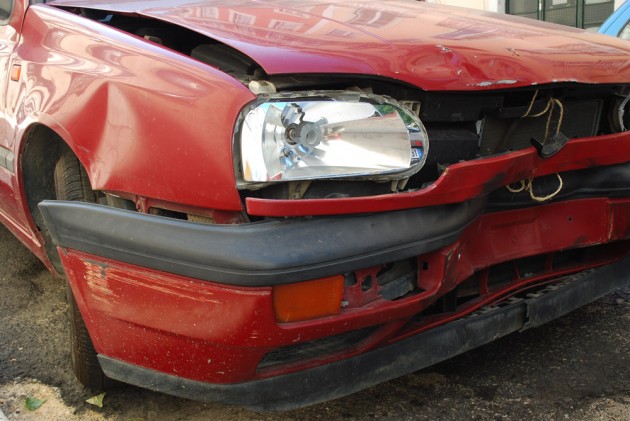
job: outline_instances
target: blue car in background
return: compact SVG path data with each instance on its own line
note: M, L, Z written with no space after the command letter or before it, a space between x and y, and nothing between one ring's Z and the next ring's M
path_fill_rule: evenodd
M615 11L604 23L597 32L609 35L621 38L621 39L630 40L630 1L627 0L624 4Z

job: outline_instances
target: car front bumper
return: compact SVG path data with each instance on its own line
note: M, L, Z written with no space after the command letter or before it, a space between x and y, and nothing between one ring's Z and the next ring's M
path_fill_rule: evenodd
M238 225L208 225L132 212L109 207L77 202L45 201L39 206L54 242L59 246L82 251L110 259L198 279L239 286L268 286L329 276L419 255L438 249L455 241L466 227L482 213L485 207L485 199L481 198L461 203L374 214L352 215L341 217L296 218Z
M287 409L341 396L432 364L517 330L534 326L561 315L628 282L628 240L630 236L630 199L593 197L484 214L485 198L464 203L373 214L272 220L249 225L220 226L200 224L76 202L43 202L40 207L60 254L68 280L106 375L113 378L148 388L195 399L238 404L260 410ZM300 322L280 323L275 320L272 295L273 286L356 269L420 255L422 260L419 292L394 300L378 299L358 308L342 309L340 314ZM539 273L522 273L506 288L485 288L485 295L455 313L425 322L421 312L471 276L494 265L565 250L580 250L604 245L612 248L556 264L549 260ZM266 356L282 348L292 353L295 345L311 343L372 328L362 339L340 348L279 364L264 365ZM577 273L587 274L564 287L535 298L510 303L508 298L534 285L540 286ZM500 302L509 304L492 311L476 314L480 309Z
M630 283L630 257L611 265L558 279L558 283L523 300L513 299L500 306L484 308L467 317L397 342L351 358L289 374L235 384L218 385L191 380L133 365L101 354L99 360L106 374L111 378L165 393L201 401L234 404L260 411L287 410L347 395L374 385L435 364L511 333L538 326L599 298L616 289Z

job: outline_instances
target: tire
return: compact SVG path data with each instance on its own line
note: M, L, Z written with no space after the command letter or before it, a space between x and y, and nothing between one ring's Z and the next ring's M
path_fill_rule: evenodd
M97 358L97 354L90 337L88 331L70 287L66 281L68 305L68 316L70 327L71 361L73 370L79 382L90 389L101 390L111 386L112 382L103 372ZM69 149L61 157L55 166L54 179L56 196L57 200L63 200L89 202L93 203L97 202L97 196L92 189L86 173L79 161Z
M105 376L98 361L96 352L83 319L77 305L70 286L66 284L67 288L68 310L68 315L70 326L71 361L73 372L80 383L89 388L98 391L106 389L111 385L112 381Z
M54 175L56 199L61 200L76 201L96 203L97 199L96 195L92 189L86 173L81 164L71 151L65 151L62 155L56 165Z

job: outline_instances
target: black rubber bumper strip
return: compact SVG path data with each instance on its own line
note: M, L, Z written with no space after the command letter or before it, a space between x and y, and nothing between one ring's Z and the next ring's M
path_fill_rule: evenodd
M495 307L485 308L472 315L390 345L348 359L290 374L238 384L218 385L189 380L128 364L102 355L98 357L105 374L114 379L153 390L195 400L238 405L259 411L288 410L344 396L400 376L425 368L514 332L543 324L630 283L630 258L610 265L563 278L557 283L523 300L513 299Z
M438 249L455 241L467 225L484 211L485 198L472 201L455 204L370 214L284 219L237 225L209 225L150 215L93 204L61 201L43 201L39 206L53 241L57 245L114 260L199 279L241 286L268 286L334 275L412 257Z

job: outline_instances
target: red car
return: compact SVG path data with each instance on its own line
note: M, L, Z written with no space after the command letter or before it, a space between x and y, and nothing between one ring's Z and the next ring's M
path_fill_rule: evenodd
M628 283L630 268L630 44L610 37L523 19L411 1L360 1L80 0L37 1L0 0L1 127L0 196L2 222L54 272L67 278L72 333L72 365L81 383L99 389L114 379L182 397L240 405L259 410L289 409L345 395L438 362L502 336L545 323Z

